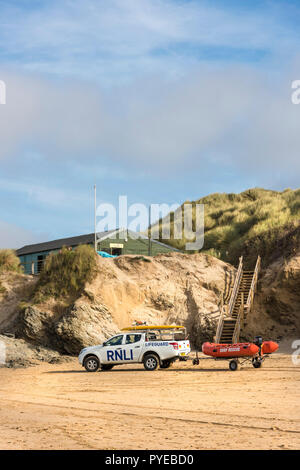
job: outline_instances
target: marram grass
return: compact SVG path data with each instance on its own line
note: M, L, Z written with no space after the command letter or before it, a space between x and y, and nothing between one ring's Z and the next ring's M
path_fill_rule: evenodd
M255 188L244 191L240 194L228 193L215 193L193 202L205 204L205 235L204 246L201 252L205 252L228 262L237 263L240 255L245 254L253 265L258 254L268 259L276 248L280 240L289 233L294 231L300 224L300 189L296 190L288 189L282 192ZM184 251L186 240L174 240L171 235L171 239L162 241ZM295 237L295 243L299 243L299 238Z

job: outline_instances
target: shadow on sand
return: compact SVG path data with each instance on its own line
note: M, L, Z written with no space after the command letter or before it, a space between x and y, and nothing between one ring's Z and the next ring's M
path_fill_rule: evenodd
M218 372L227 371L227 368L220 368L216 369L212 368L199 368L195 367L195 368L180 368L172 369L157 369L156 373L157 372L165 373L184 372ZM114 369L116 370L104 371L98 370L97 372L108 374L123 373L131 372L146 373L150 372L143 369ZM64 370L60 371L51 371L43 372L43 374L69 374L86 373L93 374L83 370ZM228 370L230 373L229 369Z

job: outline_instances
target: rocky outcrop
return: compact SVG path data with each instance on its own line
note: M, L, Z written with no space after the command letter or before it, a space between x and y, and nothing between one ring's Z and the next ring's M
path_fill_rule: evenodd
M0 334L4 332L10 332L16 327L19 320L19 305L22 300L27 300L31 297L32 291L36 282L36 278L22 274L12 272L0 274Z
M84 299L80 299L75 304L69 313L63 316L61 320L57 322L54 328L57 336L57 340L60 345L67 353L76 354L84 347L88 345L100 344L108 338L118 331L118 327L109 311L105 305L96 302L88 303Z
M47 345L51 344L51 335L53 328L52 329L51 315L45 312L41 311L38 307L34 306L28 306L23 312L20 317L19 333L25 336L29 339Z
M289 258L279 257L260 274L258 292L255 299L253 310L247 321L247 325L244 330L245 335L250 338L255 334L261 333L264 337L269 337L273 339L284 337L294 337L300 334L300 250L297 253L291 254Z
M70 356L63 356L53 349L38 345L36 345L22 339L0 335L0 367L3 366L11 368L17 368L35 365L41 362L54 363L59 363L71 359Z
M0 323L2 318L6 330L15 333L17 337L25 339L30 348L40 347L57 351L61 354L69 354L76 355L83 347L101 343L106 339L137 320L153 324L182 324L186 326L193 347L199 349L203 341L213 339L220 313L222 298L228 298L235 274L235 268L211 256L203 254L190 255L177 253L168 253L151 258L135 256L123 256L113 259L98 258L98 274L93 281L85 286L84 291L74 300L49 298L42 303L37 304L26 295L27 303L25 303L20 285L14 292L8 279L3 283L10 292L5 301L9 303L12 322L0 305ZM260 274L258 289L253 309L242 332L242 337L251 339L258 333L270 339L276 339L281 336L294 336L300 333L300 251L287 259L279 258ZM33 281L24 280L24 286L30 286ZM22 343L15 343L16 347L23 348Z
M21 311L18 332L24 337L39 344L70 354L77 354L83 347L101 343L124 327L129 326L135 321L145 321L149 324L177 323L185 325L194 346L199 347L203 339L212 339L220 312L219 307L226 285L234 279L234 268L211 256L199 254L191 255L172 253L149 258L133 256L124 256L114 259L99 259L99 271L94 281L87 285L82 295L68 308L59 308L59 301L50 300L38 305L29 305Z

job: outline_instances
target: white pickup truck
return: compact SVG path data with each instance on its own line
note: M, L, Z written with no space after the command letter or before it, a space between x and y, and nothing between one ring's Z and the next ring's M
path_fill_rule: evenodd
M79 363L89 372L96 372L99 368L104 371L110 370L116 365L132 363L143 363L145 369L149 371L153 371L159 366L162 368L168 368L175 360L180 359L185 360L190 352L190 344L186 337L186 329L182 326L164 326L137 326L123 329L121 333L111 338L102 344L85 348L79 354Z

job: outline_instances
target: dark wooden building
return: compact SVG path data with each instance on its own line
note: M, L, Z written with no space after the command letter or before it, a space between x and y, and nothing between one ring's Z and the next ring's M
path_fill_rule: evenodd
M179 250L156 240L149 240L146 236L128 230L118 229L97 233L97 251L102 251L114 255L132 254L149 255L153 256L160 253L165 253ZM47 242L24 246L16 251L24 268L25 273L30 274L36 274L40 271L44 261L49 254L53 252L57 252L63 247L68 247L72 249L82 244L94 246L95 235L92 233L90 234L55 240Z

